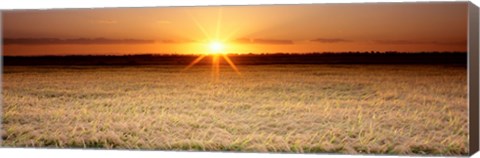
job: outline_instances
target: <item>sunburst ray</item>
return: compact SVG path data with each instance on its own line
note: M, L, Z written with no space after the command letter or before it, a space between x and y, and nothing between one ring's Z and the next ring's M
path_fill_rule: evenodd
M237 33L239 29L237 28L227 34L223 40L220 36L221 32L221 26L223 15L222 8L219 8L217 16L216 26L215 30L214 39L211 38L210 34L208 34L206 30L200 22L191 14L187 11L187 13L195 24L197 28L201 31L207 40L212 40L218 43L210 43L211 48L213 52L210 55L206 54L201 55L198 57L187 66L181 71L185 71L189 69L195 65L207 56L211 56L212 60L211 71L212 78L215 82L219 79L220 73L220 61L221 59L225 60L232 69L239 75L241 75L241 74L237 67L234 63L223 51L219 42L226 41L230 40L231 37Z
M217 22L216 27L215 38L218 39L219 39L219 36L221 28L220 26L222 21L222 8L219 8L218 14L217 17Z
M236 66L227 55L223 54L222 55L223 59L227 62L234 71L239 75L241 75L241 74L237 67Z
M217 55L212 55L212 79L213 77L214 81L217 81L219 79L220 71L220 63L219 56Z
M202 55L198 57L193 61L186 67L182 70L182 72L187 70L191 68L193 66L199 62L205 57L206 57L206 55Z
M186 12L195 24L196 25L199 30L200 28L200 30L207 39L211 39L211 38L201 23L199 22L198 21L194 16L189 13L191 12L186 11Z

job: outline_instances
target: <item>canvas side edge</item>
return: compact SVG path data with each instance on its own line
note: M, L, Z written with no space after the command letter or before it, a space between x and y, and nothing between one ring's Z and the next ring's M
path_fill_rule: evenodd
M479 9L476 5L469 1L468 10L468 58L468 90L469 120L469 155L475 154L479 149L479 141L480 143L479 134L479 86Z

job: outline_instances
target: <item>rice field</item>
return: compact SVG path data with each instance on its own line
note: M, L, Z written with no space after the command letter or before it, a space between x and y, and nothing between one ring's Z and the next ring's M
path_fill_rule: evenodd
M184 66L166 66L5 66L3 70L2 147L86 148L209 151L274 152L314 153L377 154L468 155L467 71L465 67L430 65L239 65L241 77L226 66L222 66L218 80L212 80L211 66L198 66L181 73Z

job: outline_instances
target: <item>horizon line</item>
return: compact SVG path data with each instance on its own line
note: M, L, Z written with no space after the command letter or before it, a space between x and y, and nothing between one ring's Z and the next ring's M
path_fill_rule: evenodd
M239 56L244 55L313 55L318 54L316 55L325 54L434 54L457 53L469 53L466 51L414 51L410 52L404 51L347 51L333 52L328 51L324 52L305 52L301 53L293 52L269 52L255 53L251 52L247 53L226 53L226 55L235 55ZM190 53L186 54L180 53L144 53L122 54L115 54L117 53L109 54L67 54L63 55L59 54L55 54L33 55L5 55L5 53L1 56L6 57L47 57L56 56L60 57L65 56L63 57L72 56L148 56L192 56L205 55L200 53ZM207 54L210 55L212 54Z

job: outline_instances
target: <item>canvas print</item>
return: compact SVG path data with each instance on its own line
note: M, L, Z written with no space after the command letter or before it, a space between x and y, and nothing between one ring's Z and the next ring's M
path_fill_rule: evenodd
M467 2L449 2L445 3L391 3L271 5L122 8L27 10L2 11L2 44L3 50L1 135L3 147L150 150L293 153L387 154L402 155L442 155L459 156L468 154L467 52Z

